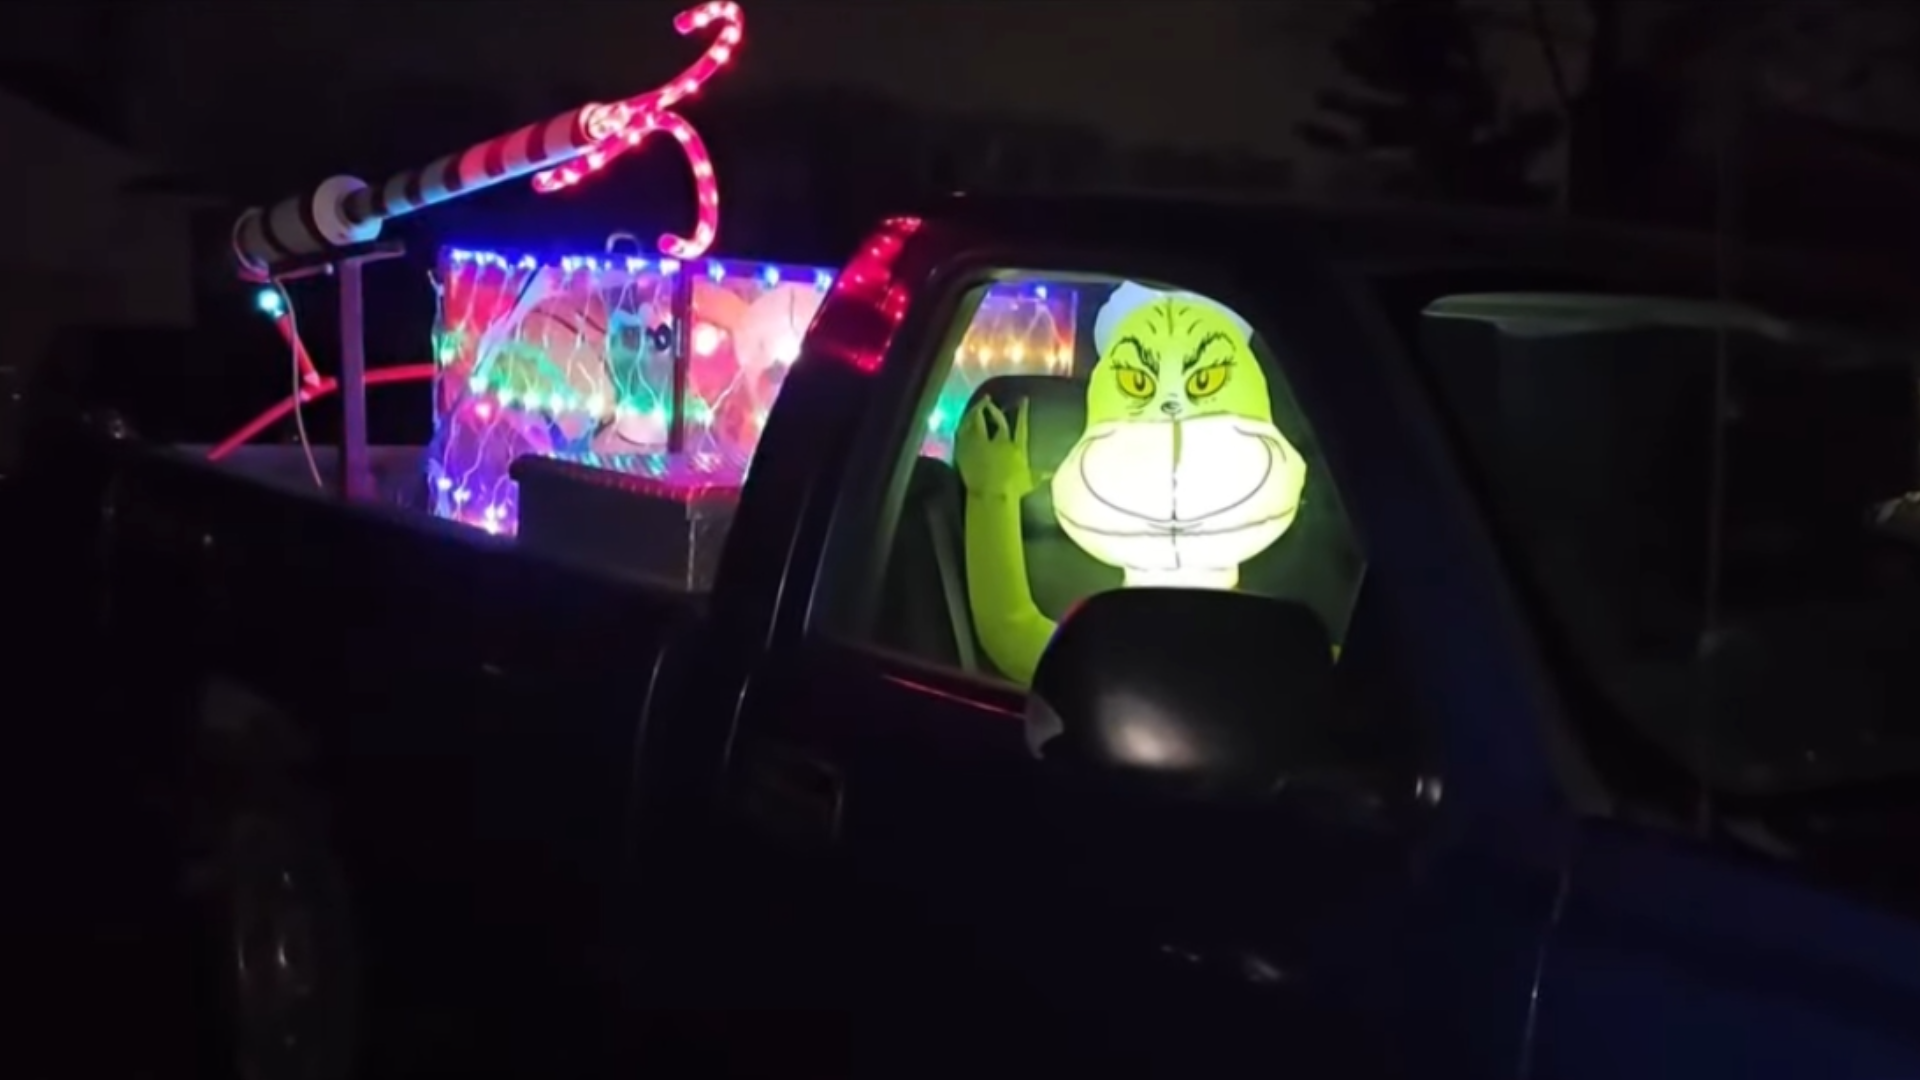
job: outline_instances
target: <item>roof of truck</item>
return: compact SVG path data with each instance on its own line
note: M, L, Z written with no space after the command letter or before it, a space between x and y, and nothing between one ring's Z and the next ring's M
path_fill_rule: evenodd
M1214 253L1240 262L1307 246L1338 262L1441 269L1486 266L1569 272L1589 270L1618 282L1644 281L1648 291L1684 290L1692 295L1737 297L1762 304L1910 321L1909 311L1920 294L1920 283L1897 269L1860 262L1835 253L1753 248L1713 236L1532 212L1471 208L1318 203L1298 200L1111 197L1027 198L957 195L927 208L928 215L1001 233L1180 250L1187 255Z

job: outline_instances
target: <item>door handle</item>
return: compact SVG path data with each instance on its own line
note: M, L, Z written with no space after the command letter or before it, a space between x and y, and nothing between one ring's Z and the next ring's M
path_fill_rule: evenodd
M837 768L797 748L759 740L742 746L737 761L731 801L739 817L751 828L785 846L806 849L833 844L840 839L845 781Z

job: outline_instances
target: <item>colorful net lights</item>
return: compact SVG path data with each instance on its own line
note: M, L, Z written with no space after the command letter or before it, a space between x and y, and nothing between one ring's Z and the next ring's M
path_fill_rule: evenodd
M514 458L529 454L569 460L635 475L654 475L651 461L674 446L686 460L705 460L743 471L798 342L834 275L820 268L597 255L554 259L456 250L444 253L442 319L436 331L436 436L427 461L437 514L499 532L514 531L517 497L506 471Z
M603 255L542 258L450 249L442 257L442 318L436 330L436 432L427 465L436 514L507 534L517 527L517 493L507 471L523 455L551 457L633 475L665 478L661 455L708 463L703 472L744 474L787 371L800 354L801 340L837 277L823 268L709 259L691 261ZM986 378L1006 373L1065 374L1072 369L1075 298L1072 291L1010 285L990 289L962 342L929 419L923 452L946 458L964 403Z

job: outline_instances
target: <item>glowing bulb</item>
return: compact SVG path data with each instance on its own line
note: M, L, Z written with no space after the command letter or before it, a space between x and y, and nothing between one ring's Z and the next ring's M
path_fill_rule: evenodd
M702 323L695 326L692 339L692 346L696 355L704 357L713 355L720 346L723 335L722 331L710 324Z
M277 287L269 286L260 289L256 295L255 302L257 310L270 317L277 319L285 315L286 311L284 300L280 291Z

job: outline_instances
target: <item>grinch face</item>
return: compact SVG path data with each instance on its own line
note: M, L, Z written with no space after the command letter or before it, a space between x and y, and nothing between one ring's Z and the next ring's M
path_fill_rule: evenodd
M1107 336L1088 388L1088 427L1053 478L1052 495L1058 521L1066 534L1097 560L1126 569L1134 582L1236 584L1239 565L1276 541L1291 525L1300 502L1307 471L1300 455L1273 423L1267 385L1243 325L1221 307L1196 296L1158 293L1118 320Z

